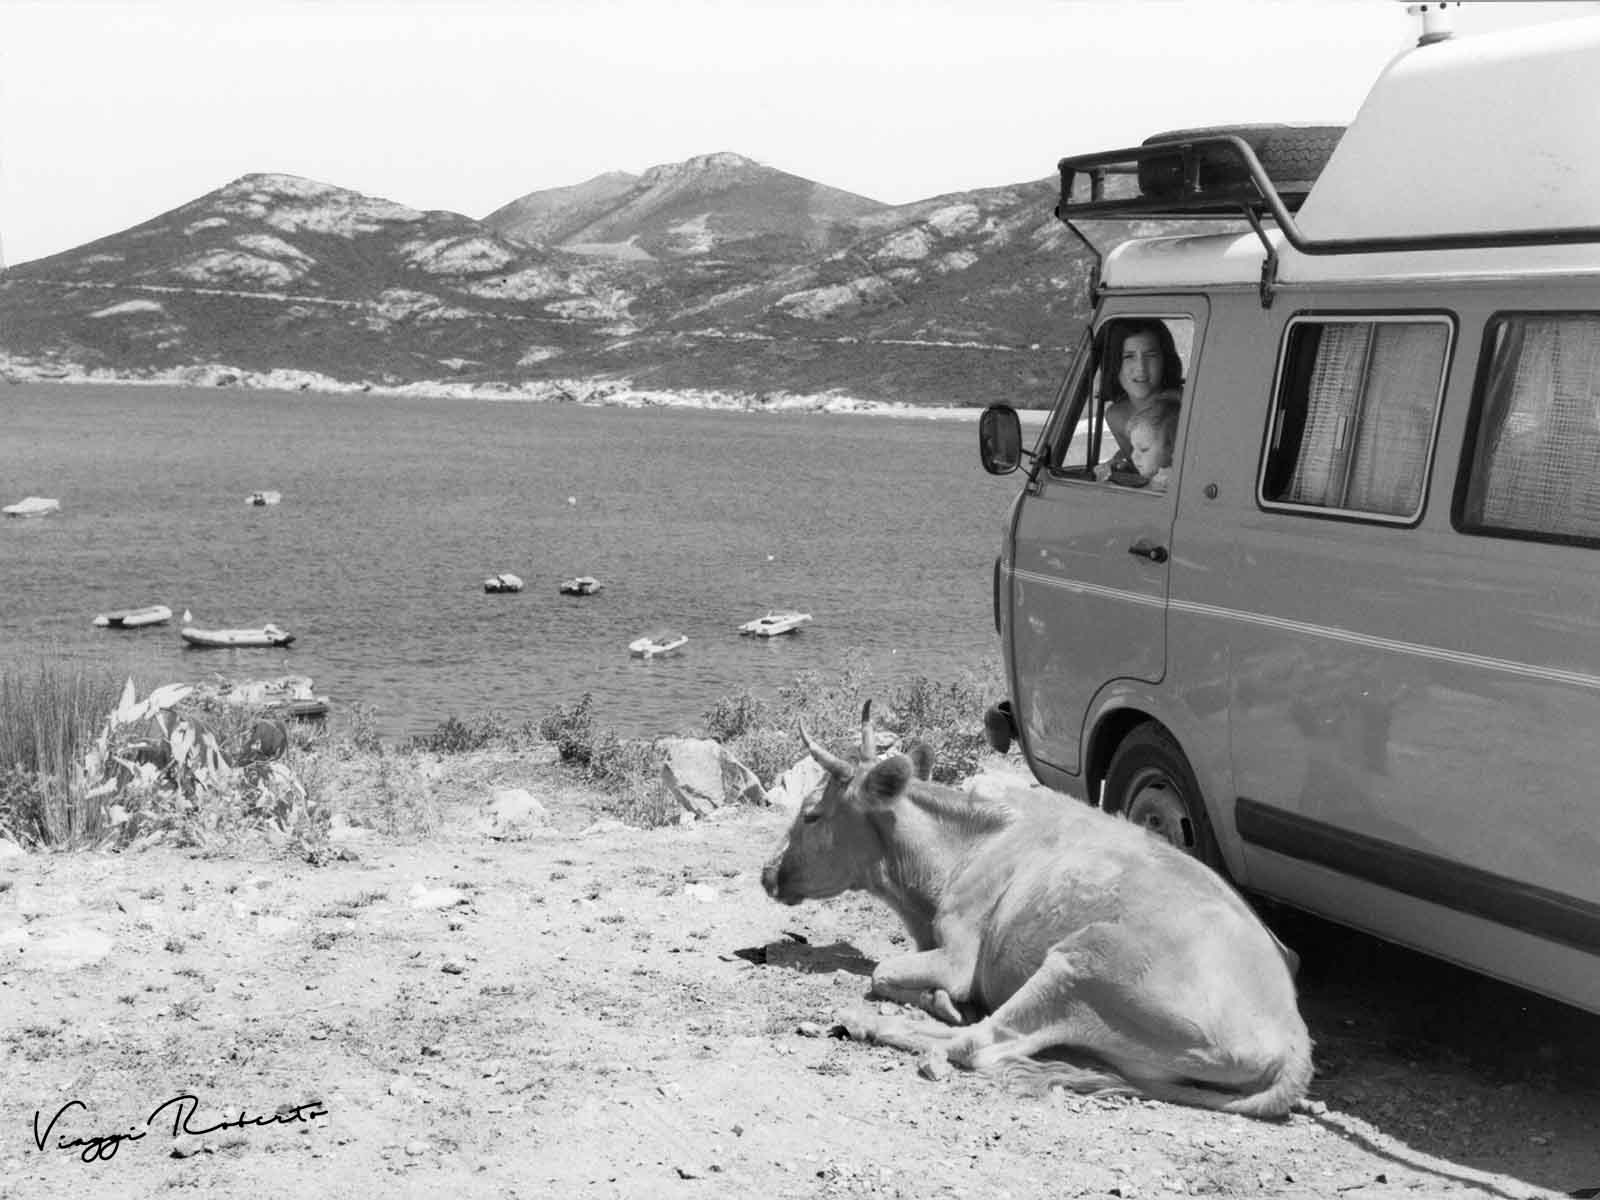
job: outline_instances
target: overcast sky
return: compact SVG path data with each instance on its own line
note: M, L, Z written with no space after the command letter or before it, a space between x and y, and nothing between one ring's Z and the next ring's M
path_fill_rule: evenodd
M1348 122L1383 64L1414 42L1419 21L1393 0L359 0L0 0L0 246L11 265L57 252L144 221L252 171L298 174L410 205L481 216L525 193L716 151L734 150L766 165L889 203L1046 177L1062 154L1128 146L1161 129L1241 122ZM1467 3L1453 16L1458 34L1596 12L1595 4Z

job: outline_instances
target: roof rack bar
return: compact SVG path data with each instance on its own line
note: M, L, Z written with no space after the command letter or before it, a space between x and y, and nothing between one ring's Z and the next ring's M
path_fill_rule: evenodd
M1264 247L1265 253L1261 269L1261 275L1259 284L1261 304L1264 310L1270 308L1275 294L1279 259L1276 247L1268 237L1257 212L1246 205L1244 210L1253 230Z
M1069 217L1061 217L1062 222L1073 233L1092 256L1092 262L1088 282L1089 298L1091 305L1098 305L1100 298L1102 269L1104 256L1099 249Z
M1574 226L1475 233L1455 233L1335 239L1310 239L1300 230L1292 214L1299 201L1280 194L1250 146L1236 135L1221 134L1063 158L1058 162L1063 192L1054 213L1064 222L1073 217L1131 218L1160 216L1181 219L1208 217L1246 219L1254 225L1268 213L1294 250L1307 255L1337 255L1419 250L1442 250L1600 243L1600 226ZM1140 166L1159 162L1169 166L1176 155L1180 159L1182 181L1177 195L1104 198L1104 175L1137 172ZM1243 177L1221 186L1201 188L1198 176L1199 150L1220 150L1237 160L1228 166L1243 169ZM1074 202L1070 196L1077 175L1088 174L1091 180L1091 200Z

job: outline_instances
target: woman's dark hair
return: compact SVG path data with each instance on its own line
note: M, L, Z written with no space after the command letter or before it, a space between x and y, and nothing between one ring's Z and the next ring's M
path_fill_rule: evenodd
M1178 354L1172 333L1164 322L1154 319L1114 320L1103 329L1104 351L1101 357L1101 377L1100 398L1103 406L1126 398L1118 378L1125 344L1130 337L1143 333L1153 335L1163 357L1162 388L1182 389L1183 383L1183 364Z

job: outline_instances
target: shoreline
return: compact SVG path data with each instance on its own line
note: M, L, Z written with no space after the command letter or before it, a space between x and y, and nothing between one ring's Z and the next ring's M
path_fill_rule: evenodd
M185 387L312 393L329 396L425 397L507 403L572 403L593 407L647 408L656 407L692 408L707 411L785 414L806 413L906 417L933 420L976 420L983 410L977 407L923 406L902 402L866 400L837 389L816 393L752 393L705 388L685 389L638 388L628 379L572 378L511 383L425 380L401 385L385 385L365 381L352 383L309 371L282 369L258 372L212 364L174 368L131 376L106 369L63 368L0 356L0 378L10 383ZM1023 419L1045 416L1045 410L1022 410Z

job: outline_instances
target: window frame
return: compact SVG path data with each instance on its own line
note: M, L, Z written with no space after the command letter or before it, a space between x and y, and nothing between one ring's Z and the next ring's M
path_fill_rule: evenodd
M1282 331L1264 425L1255 486L1256 505L1263 511L1324 520L1402 528L1416 528L1426 516L1452 369L1459 335L1459 318L1454 312L1437 308L1406 310L1385 309L1379 310L1310 310L1289 315ZM1367 510L1306 504L1266 498L1265 486L1279 437L1291 344L1297 327L1312 325L1438 324L1445 327L1446 339L1434 400L1433 417L1423 458L1421 486L1416 510L1409 514L1390 514Z
M1180 434L1174 450L1181 451L1188 406L1193 396L1193 379L1208 310L1164 307L1160 305L1120 304L1114 309L1095 312L1085 331L1087 354L1076 360L1066 380L1050 430L1064 440L1058 448L1052 441L1052 458L1063 459L1075 440L1075 431L1088 409L1088 420L1099 425L1088 430L1088 437L1098 459L1108 434L1102 413L1093 412L1097 399L1094 384L1104 350L1106 328L1119 322L1134 321L1188 322L1189 355L1184 365ZM1106 481L1095 478L1093 464L1048 463L1045 474L1052 480L1081 482L1105 488ZM1139 487L1121 487L1116 490L1133 494L1164 495L1175 488L1153 491ZM1180 454L1174 458L1174 470L1178 465ZM1168 297L1168 306L1179 297Z
M1600 309L1518 309L1492 310L1482 322L1479 355L1462 442L1450 515L1452 529L1465 536L1600 549L1600 533L1591 538L1580 535L1471 523L1466 520L1465 510L1483 429L1484 414L1488 403L1488 384L1494 368L1494 335L1498 326L1516 319L1536 320L1591 319L1600 327Z

